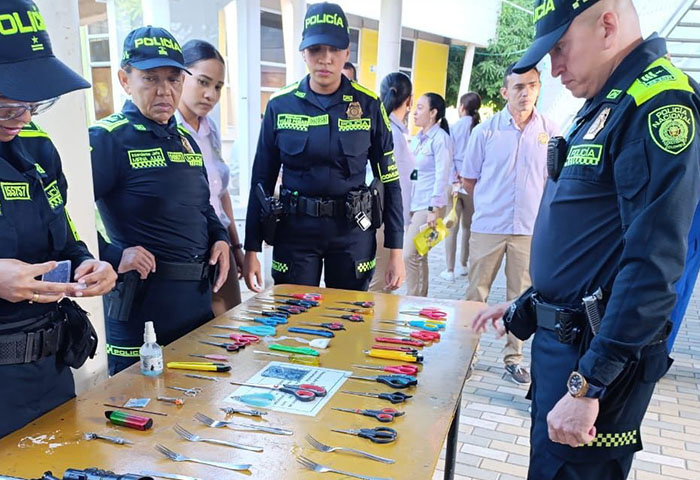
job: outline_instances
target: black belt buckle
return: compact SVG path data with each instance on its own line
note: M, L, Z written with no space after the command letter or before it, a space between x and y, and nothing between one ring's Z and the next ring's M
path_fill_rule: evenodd
M577 323L574 315L564 310L558 310L556 314L555 333L556 331L559 343L570 344L575 343L581 331L580 327Z
M316 216L323 217L332 217L334 214L334 207L335 201L331 200L327 200L319 199L316 204L316 208L317 214Z

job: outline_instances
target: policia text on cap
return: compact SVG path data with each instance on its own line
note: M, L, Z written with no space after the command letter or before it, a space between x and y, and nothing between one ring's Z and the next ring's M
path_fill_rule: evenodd
M84 311L65 296L87 297L101 295L113 288L117 275L108 263L95 260L79 237L65 207L67 199L67 183L62 171L62 162L48 134L32 121L32 115L54 104L58 96L80 89L90 87L88 83L54 57L43 18L33 2L25 0L6 0L0 3L0 16L13 19L24 27L11 34L0 35L0 383L4 392L0 397L0 438L19 428L76 395L70 367L78 368L95 353L97 338ZM70 280L64 283L37 280L58 266L57 261L71 260Z
M404 279L402 256L403 219L398 170L393 157L393 144L388 117L380 101L374 93L343 76L341 71L349 56L349 37L347 20L341 8L333 3L312 4L307 11L300 48L310 74L272 96L265 113L254 163L246 224L244 278L249 288L259 292L261 283L261 268L257 258L263 239L274 245L272 275L276 283L318 285L323 266L326 287L366 290L374 270L376 247L375 231L383 221L385 225L385 246L391 251L391 259L384 278L388 289L397 289ZM271 198L280 169L282 167L282 183L279 200ZM368 159L376 180L367 188L364 180Z
M510 307L503 320L507 329L523 340L533 334L531 452L528 479L625 479L630 470L634 452L642 449L640 426L656 383L671 366L666 347L670 314L675 302L674 285L683 270L689 229L700 195L700 140L696 132L700 109L699 86L668 60L665 41L654 34L644 41L632 0L537 1L536 39L514 70L528 70L549 52L553 72L576 97L587 99L566 138L553 137L548 154L549 176L534 229L530 270L533 287ZM491 320L495 323L505 312L506 304L481 311L472 325L479 331Z

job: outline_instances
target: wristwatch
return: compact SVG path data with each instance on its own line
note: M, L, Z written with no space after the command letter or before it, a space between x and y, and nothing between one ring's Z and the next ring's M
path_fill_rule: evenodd
M601 398L605 391L605 387L595 385L587 381L585 377L580 373L576 371L572 371L567 381L567 389L570 395L576 398Z
M429 206L428 209L429 212L433 212L434 211L434 207L433 206Z

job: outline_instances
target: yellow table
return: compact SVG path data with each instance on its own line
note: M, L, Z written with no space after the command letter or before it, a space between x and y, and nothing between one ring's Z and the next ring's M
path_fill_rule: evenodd
M448 313L447 327L438 343L424 349L425 364L418 375L419 385L406 390L413 398L396 407L407 414L388 425L398 431L399 437L394 444L379 445L357 437L330 432L331 428L347 429L387 425L368 417L335 411L331 407L358 408L383 408L392 406L388 401L337 393L316 417L286 414L271 411L263 420L269 424L294 430L293 437L210 428L193 419L193 414L198 411L218 419L225 418L219 407L228 406L222 400L238 387L229 384L229 380L245 381L275 357L253 354L251 347L230 355L231 371L217 374L219 383L186 378L181 370L166 370L162 376L154 378L143 376L136 365L50 412L22 429L0 440L0 475L36 478L49 469L59 476L67 469L96 467L124 474L148 470L189 475L206 479L237 478L239 473L191 463L174 463L153 449L158 442L179 453L198 458L253 465L249 475L261 479L318 478L318 474L301 468L296 461L296 456L303 455L318 463L359 474L413 480L432 479L444 441L449 435L445 478L452 478L453 472L461 392L478 340L470 331L469 324L481 304L475 303L284 285L274 287L274 292L283 294L315 291L323 293L323 305L303 314L290 317L290 325L303 321L333 321L319 316L324 307L338 301L372 300L376 302L374 317L359 323L344 322L348 330L339 332L320 356L322 367L351 370L350 364L391 365L396 361L367 358L362 351L374 343L374 337L382 335L370 331L371 327L393 327L375 322L380 319L396 319L399 311L408 307L437 306ZM144 432L111 425L105 420L103 402L121 405L130 397L149 397L153 399L146 409L169 413L165 416L150 415L154 422L153 428ZM164 348L165 361L191 361L188 352L224 353L223 349L198 344L198 340L211 339L207 334L227 332L209 325L234 322L229 318L250 307L244 304ZM303 438L307 432L328 445L352 447L397 460L395 464L387 465L344 453L324 453L314 450ZM209 444L187 442L176 435L172 428L176 422L195 434L265 447L263 454ZM183 408L154 400L157 395L175 396L165 386L201 386L205 390L195 398L187 398ZM377 383L348 379L342 389L369 392L391 392L391 388ZM131 446L120 446L98 440L82 440L84 431L121 436L135 443ZM358 375L374 375L382 372L354 369ZM285 326L279 326L277 335L287 335ZM236 420L249 421L250 417L235 415ZM262 341L256 349L266 349ZM329 315L343 312L323 311ZM419 318L402 315L406 320Z

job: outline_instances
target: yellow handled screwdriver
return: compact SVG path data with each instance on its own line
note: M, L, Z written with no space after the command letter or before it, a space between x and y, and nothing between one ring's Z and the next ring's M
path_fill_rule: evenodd
M285 358L292 363L310 366L320 366L320 362L318 358L313 356L302 355L292 354L288 355L277 353L261 351L254 350L253 352L257 354L261 354L265 355L276 356Z
M423 359L423 355L415 355L403 352L389 350L372 349L363 351L365 354L371 357L417 363L422 363Z

